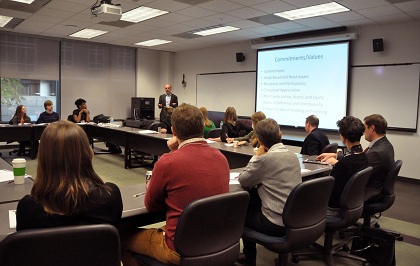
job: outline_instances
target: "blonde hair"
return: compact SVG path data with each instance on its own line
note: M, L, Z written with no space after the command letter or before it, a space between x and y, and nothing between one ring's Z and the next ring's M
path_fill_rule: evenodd
M203 115L204 121L204 125L209 127L212 126L211 120L208 117L208 112L206 108L205 107L201 107L199 108Z
M257 146L258 142L258 141L256 137L255 128L258 122L263 120L267 118L266 117L264 113L260 111L259 111L255 113L251 116L251 118L252 122L254 130L253 129L253 134L250 140L250 142L253 147Z
M105 186L103 181L96 173L93 168L92 163L93 152L89 145L89 141L85 132L81 127L67 121L57 121L47 126L44 131L41 137L38 154L38 161L37 176L34 183L31 194L35 199L43 208L46 213L62 215L70 215L77 209L83 210L89 197L90 191L98 187L103 188L110 193L109 189Z

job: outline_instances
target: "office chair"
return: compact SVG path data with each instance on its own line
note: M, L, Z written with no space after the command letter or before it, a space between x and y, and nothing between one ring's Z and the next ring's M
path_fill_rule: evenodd
M120 245L119 234L115 226L104 224L93 225L68 226L39 229L30 229L16 232L7 236L0 244L0 265L5 266L46 266L51 265L72 266L76 265L81 266L101 265L120 266Z
M337 153L338 145L338 143L331 143L327 145L326 145L321 152L322 153Z
M221 136L221 128L215 128L211 130L210 130L207 136L207 138L217 138Z
M303 257L323 256L324 260L327 265L334 265L333 256L336 256L348 258L360 261L364 264L368 263L366 259L358 256L353 255L345 251L341 250L343 246L347 246L348 241L344 241L333 245L333 236L336 231L346 228L354 224L362 214L364 201L364 191L372 171L372 167L368 167L355 173L348 181L340 197L340 217L327 217L326 222L324 241L324 247L315 243L312 245L318 249L318 251L293 253L292 257L292 261L296 263Z
M31 142L29 141L19 141L19 147L15 149L13 145L13 150L9 152L10 157L11 156L12 156L14 152L15 154L16 152L17 156L24 156L27 151L29 155L32 152L30 148ZM13 125L13 117L9 122L8 124L11 125ZM24 145L23 151L23 155L22 152L20 150L22 145L23 147ZM13 141L11 142L7 142L7 144L9 144L13 142Z
M142 152L135 150L131 150L131 159L135 161L131 163L131 164L133 168L138 167L153 167L156 162L158 161L159 157L160 156L155 155L151 155L147 153ZM162 122L157 121L153 120L145 120L141 122L140 127L141 128L154 131L157 131L159 127L162 127ZM145 162L147 161L152 161L150 162Z
M181 258L180 265L187 266L232 266L235 262L239 253L240 245L239 241L242 233L247 209L249 201L249 193L245 191L237 191L204 198L191 202L184 210L179 219L175 233L174 242L175 250L180 254ZM167 265L145 255L136 254L134 255L141 265L152 266L162 266Z
M340 231L340 237L344 238L344 233L361 233L362 229L375 227L377 228L381 227L377 221L371 221L371 217L378 213L384 212L388 209L394 204L396 195L395 194L395 182L403 163L401 160L397 160L392 166L388 173L384 183L380 194L372 199L367 200L364 204L363 213L362 212L363 221L362 225L355 224L356 228L351 228L345 229ZM394 236L398 240L402 242L403 238L400 233L391 231L383 230Z
M245 226L242 236L242 238L259 244L271 251L278 253L278 257L276 260L276 265L287 265L288 253L305 247L313 243L323 234L326 221L326 213L329 199L334 183L334 178L330 176L326 176L300 183L292 190L287 199L284 208L282 215L287 234L283 237L274 237L263 234Z

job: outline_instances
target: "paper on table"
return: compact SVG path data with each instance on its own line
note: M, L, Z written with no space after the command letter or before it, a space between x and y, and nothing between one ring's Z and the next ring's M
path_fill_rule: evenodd
M14 179L13 171L7 170L0 170L0 182L15 180Z
M234 180L237 179L240 174L239 172L231 172L230 175L230 180Z
M149 130L140 130L142 131L138 131L138 133L143 134L157 134L158 132L157 131Z
M214 143L215 141L207 139L206 138L206 142L209 143Z
M12 229L16 228L16 210L9 210L9 225L10 229Z
M305 173L310 172L313 170L302 168L301 169L301 173Z
M229 184L240 184L238 180L236 179L235 180L231 180L230 179Z
M233 143L225 143L225 145L229 147L233 147Z

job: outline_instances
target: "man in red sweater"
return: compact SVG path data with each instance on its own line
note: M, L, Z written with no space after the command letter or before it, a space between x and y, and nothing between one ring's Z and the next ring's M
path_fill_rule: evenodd
M121 235L122 249L122 261L124 265L138 265L130 253L140 253L154 258L164 263L180 265L180 257L174 248L174 238L177 222L184 208L191 202L198 199L218 194L229 192L229 168L227 160L220 151L208 145L203 136L204 125L202 113L199 109L193 106L184 104L175 109L171 117L173 138L167 142L171 152L163 155L155 165L152 176L145 197L145 205L150 212L166 210L166 227L150 229L137 229L133 232L125 232Z

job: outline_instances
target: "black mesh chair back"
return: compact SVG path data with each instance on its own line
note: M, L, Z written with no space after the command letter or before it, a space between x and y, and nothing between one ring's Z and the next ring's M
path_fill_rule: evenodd
M268 249L279 254L278 261L281 265L285 265L287 260L287 254L305 247L313 243L323 234L325 227L328 202L334 183L334 178L330 176L325 176L303 182L298 185L292 190L287 199L282 215L284 224L287 230L285 237L277 237L269 236L245 227L242 237L247 240L255 242L262 245Z
M239 241L243 230L246 212L249 201L249 193L245 191L238 191L212 196L194 201L185 208L178 222L175 234L174 243L175 249L181 256L181 265L186 266L230 266L234 264L238 256L240 247ZM134 255L142 265L152 266L159 265L168 265L143 255Z
M364 190L372 172L373 167L368 167L364 169L355 173L347 182L344 188L340 198L340 219L336 220L334 218L333 222L327 222L327 230L333 230L342 229L348 227L357 222L357 221L361 216L363 210L364 200Z
M76 265L81 266L101 265L120 266L120 245L119 234L117 230L113 225L94 225L68 226L40 229L31 229L16 232L7 236L0 244L0 265L5 266L47 266L51 265L72 266Z
M217 138L221 136L221 128L213 128L215 129L210 130L207 136L209 138Z
M162 123L160 122L154 121L156 122L154 122L147 127L148 130L157 131L159 127L162 127Z
M323 148L323 149L321 153L336 153L338 148L338 143L331 143L327 145Z
M395 182L403 163L401 160L397 160L392 166L388 173L382 188L380 195L379 195L371 200L368 200L365 204L363 211L364 216L368 215L369 217L376 213L382 212L390 208L393 204L395 200L396 195L395 194Z

